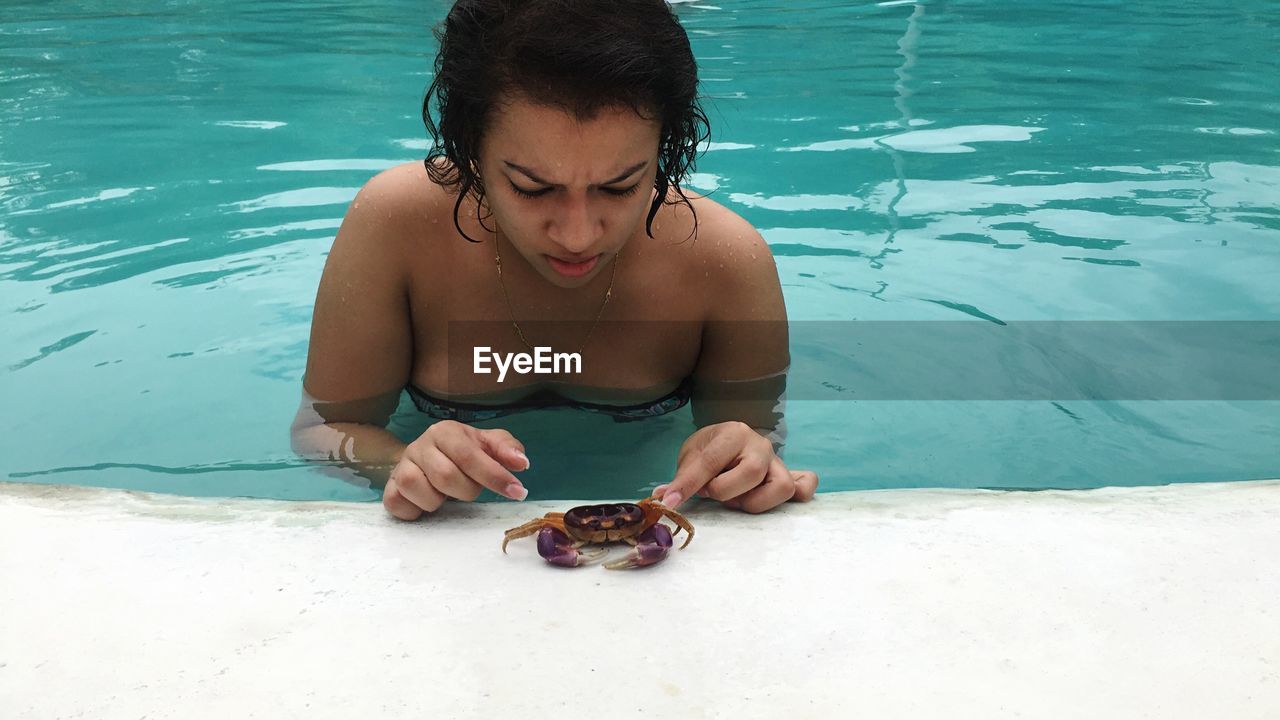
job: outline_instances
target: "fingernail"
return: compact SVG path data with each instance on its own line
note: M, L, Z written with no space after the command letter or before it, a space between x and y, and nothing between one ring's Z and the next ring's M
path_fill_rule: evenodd
M527 489L518 483L512 483L507 486L505 494L508 497L514 500L522 501L527 497L528 493Z
M524 462L524 469L528 469L530 466L530 462L527 456L522 452L518 450L514 450L513 454Z
M681 493L673 491L671 492L667 492L663 497L661 503L670 508L674 508L682 502L684 498Z

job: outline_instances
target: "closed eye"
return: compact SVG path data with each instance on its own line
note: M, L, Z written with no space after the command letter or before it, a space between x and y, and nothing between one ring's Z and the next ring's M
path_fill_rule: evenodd
M539 190L526 190L521 188L513 183L509 183L513 191L518 195L527 198L535 198L543 196L550 192L553 188L543 188Z
M629 196L635 193L640 187L639 182L629 187L620 189L616 188L602 188L603 191L611 195L622 197Z
M531 199L542 197L553 191L554 188L548 187L535 190L526 190L509 181L512 190L519 196ZM639 190L640 184L637 183L629 187L623 188L613 188L605 187L599 188L604 192L609 195L617 197L624 197L632 195Z

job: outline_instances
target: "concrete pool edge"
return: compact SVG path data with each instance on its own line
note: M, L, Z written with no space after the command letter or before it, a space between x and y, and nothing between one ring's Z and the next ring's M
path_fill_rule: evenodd
M20 717L193 717L444 713L449 718L572 711L577 698L609 691L611 715L671 713L679 717L827 717L847 711L922 717L1058 716L1269 717L1280 708L1280 613L1269 606L1280 593L1280 480L1225 483L1033 491L921 489L834 493L763 516L744 516L707 505L687 508L699 532L690 547L654 569L633 573L547 568L524 540L504 555L497 550L503 528L572 503L458 505L426 523L396 523L375 504L192 498L74 487L0 482L0 700Z

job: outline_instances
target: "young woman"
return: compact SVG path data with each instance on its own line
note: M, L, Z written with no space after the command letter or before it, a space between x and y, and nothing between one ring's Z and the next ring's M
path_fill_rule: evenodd
M514 474L530 466L523 444L503 428L479 429L467 423L536 405L563 404L631 419L666 413L692 399L699 426L678 451L676 476L654 492L673 508L696 493L748 512L762 512L789 500L810 500L819 481L814 473L787 470L768 437L777 422L760 421L759 405L739 398L717 403L714 388L769 386L775 390L789 363L785 311L775 263L759 232L727 208L680 188L708 128L697 100L697 69L686 35L664 0L458 0L438 33L441 46L422 115L437 144L425 162L393 167L370 180L353 200L327 259L316 302L304 387L307 401L294 426L294 445L302 454L343 460L384 485L383 504L396 517L412 521L451 499L473 501L485 487L517 501L528 494ZM500 376L476 371L477 347L494 356L528 353L538 345L580 354L582 367L548 376ZM405 389L436 422L407 446L384 428L387 407Z

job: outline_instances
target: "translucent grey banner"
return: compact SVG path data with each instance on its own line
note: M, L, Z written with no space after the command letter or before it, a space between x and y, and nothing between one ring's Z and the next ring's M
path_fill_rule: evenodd
M747 353L767 339L787 336L791 363L785 384L788 400L1057 400L1162 400L1199 401L1280 400L1280 321L1037 321L998 323L982 321L827 321L718 323L709 327L683 322L601 322L593 329L590 323L520 323L530 342L537 345L536 337L557 338L556 351L581 351L585 385L608 385L614 375L636 376L636 355L650 354L659 366L673 355L667 342L684 344L739 337L749 339L732 350ZM469 349L478 342L524 351L509 322L450 323L450 385L475 386ZM561 376L560 381L575 382L576 378Z
M883 321L879 322L808 322L791 324L792 367L788 380L789 399L953 400L1280 400L1280 321L1058 321L997 323L960 321Z

